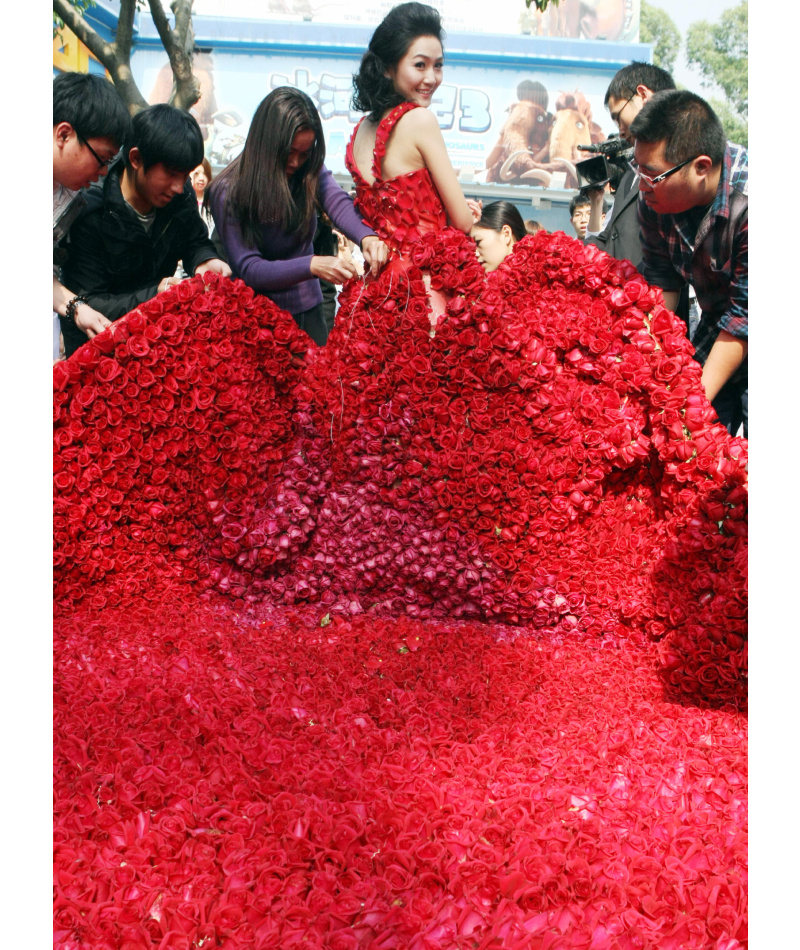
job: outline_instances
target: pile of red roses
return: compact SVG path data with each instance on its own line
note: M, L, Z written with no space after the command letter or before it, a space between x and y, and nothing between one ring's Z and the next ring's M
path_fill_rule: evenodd
M296 491L310 478L309 491L319 493L325 464L304 456L299 436L303 420L298 408L307 339L286 313L248 288L210 274L181 284L148 302L54 367L54 541L57 605L65 608L89 595L95 606L151 595L170 582L226 588L230 560L247 570L287 559L297 547L295 536L305 530Z
M335 618L323 628L284 611L279 622L247 623L224 603L202 606L195 601L172 607L107 608L94 619L80 603L75 617L61 619L55 654L55 945L63 950L155 950L311 948L549 950L706 950L742 950L746 945L745 726L738 714L664 702L651 664L653 648L606 650L589 641L562 646L535 634L518 637L475 623Z
M242 285L210 274L181 284L139 308L54 368L54 496L56 715L56 945L65 948L327 947L334 948L741 948L744 944L744 709L746 684L746 445L715 422L682 326L628 265L558 234L527 237L488 279L460 233L444 229L420 237L412 259L344 290L336 328L324 349L314 347L289 316ZM446 312L432 325L426 283L446 299Z
M450 295L446 313L432 331L423 273L414 265L348 289L329 346L312 354L309 379L315 428L330 438L334 490L321 513L300 575L312 590L332 570L345 590L334 610L403 610L417 616L472 616L533 625L559 635L666 638L663 658L671 680L691 693L742 702L744 685L746 498L746 443L728 436L705 399L685 329L630 266L562 235L541 235L518 243L508 261L478 286L473 263L463 265L465 291L457 294L456 267L465 237L448 229L422 238L411 258L431 271L431 286ZM289 603L306 599L289 591Z
M236 603L317 604L321 614L370 611L426 617L470 617L528 624L556 636L662 639L661 663L673 687L718 701L744 702L746 617L746 445L713 420L683 327L628 265L559 234L523 239L505 264L486 279L460 231L445 229L423 236L412 255L421 264L387 268L380 278L348 286L329 345L302 355L308 341L287 314L241 285L213 277L186 282L145 305L55 368L55 542L58 603L72 603L90 593L96 605L147 595L164 582L232 593ZM425 279L447 299L447 309L432 330Z

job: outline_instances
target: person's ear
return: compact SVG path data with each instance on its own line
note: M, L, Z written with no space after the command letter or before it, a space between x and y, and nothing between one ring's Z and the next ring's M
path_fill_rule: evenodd
M501 229L501 235L503 239L505 244L509 246L513 243L513 235L510 226L504 224Z
M699 155L694 161L691 166L694 170L696 175L702 178L707 176L713 167L713 163L709 156L705 155Z
M655 93L643 84L639 84L636 88L636 94L639 95L643 102L647 102Z
M56 142L60 148L64 147L73 135L76 135L74 128L67 122L60 122L54 128L54 135Z
M134 170L138 170L144 165L140 154L138 148L134 146L129 151L128 157L130 165Z

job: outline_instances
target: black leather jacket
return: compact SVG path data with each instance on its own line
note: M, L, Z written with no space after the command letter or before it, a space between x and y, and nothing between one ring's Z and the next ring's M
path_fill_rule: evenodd
M174 274L179 260L190 275L200 263L218 256L208 234L207 226L198 213L195 194L188 180L182 194L172 199L165 207L157 209L150 233L146 232L136 215L124 200L121 190L121 177L124 166L121 159L112 165L105 179L92 185L85 194L86 203L81 214L71 226L67 239L67 258L62 269L62 282L75 293L87 295L89 305L113 321L121 317L156 295L158 284L163 278ZM66 318L61 318L66 354L70 355L89 338Z

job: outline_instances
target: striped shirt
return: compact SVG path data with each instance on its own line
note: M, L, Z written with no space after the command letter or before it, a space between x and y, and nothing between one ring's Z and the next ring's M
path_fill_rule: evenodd
M699 224L692 220L692 211L673 215L660 215L651 210L639 196L638 209L643 255L639 270L649 283L668 291L680 290L687 282L694 288L702 315L692 338L697 362L704 363L720 331L725 330L733 336L747 340L748 332L748 157L746 148L728 142L724 156L719 183L715 197ZM730 380L746 379L747 363L746 359Z

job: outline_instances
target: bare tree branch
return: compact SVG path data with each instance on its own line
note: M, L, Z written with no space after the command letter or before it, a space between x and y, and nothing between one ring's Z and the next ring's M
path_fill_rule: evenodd
M160 0L149 0L150 11L163 45L169 54L170 50L174 43L173 33L166 14Z
M188 110L200 97L200 85L192 70L193 46L193 34L191 30L191 20L193 0L174 0L172 7L176 17L176 29L172 29L160 0L148 0L152 16L163 45L168 55L174 78L173 90L169 102L179 108Z
M136 10L136 4L135 0L120 0L120 8L115 39L115 44L121 56L129 61L130 55L133 36L133 26Z
M192 27L192 14L193 0L172 0L171 8L175 17L175 29L178 35L181 47L187 54L192 54L194 45L194 33Z
M68 0L53 0L53 11L103 65L109 72L116 88L132 115L146 107L147 103L136 84L130 66L136 11L136 0L121 0L114 42L108 43L94 30ZM200 99L200 83L193 73L194 33L192 27L192 10L194 0L172 0L171 7L175 16L175 29L171 28L161 0L149 0L150 11L169 60L174 79L173 88L169 103L187 110Z

